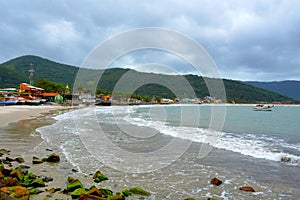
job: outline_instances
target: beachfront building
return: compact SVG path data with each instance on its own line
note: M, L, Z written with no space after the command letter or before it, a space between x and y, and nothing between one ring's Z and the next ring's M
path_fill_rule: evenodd
M20 93L27 94L29 96L39 97L43 97L43 96L45 92L46 91L42 88L36 87L26 83L21 83L20 86Z
M187 103L192 103L192 99L188 98L183 98L182 101L182 103L189 104Z
M165 98L162 98L160 102L162 104L172 104L175 102L173 100Z
M4 94L10 93L14 93L18 91L16 88L3 88L5 89L0 89L0 93L2 94L6 93Z
M63 96L62 96L58 93L44 93L44 96L43 97L49 102L61 103L65 101L64 100Z

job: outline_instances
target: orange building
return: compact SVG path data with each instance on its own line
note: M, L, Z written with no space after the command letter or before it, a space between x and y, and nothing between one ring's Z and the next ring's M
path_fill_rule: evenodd
M42 97L44 95L45 91L43 88L39 88L26 83L21 83L20 85L20 89L21 93L26 93L32 96L38 97Z

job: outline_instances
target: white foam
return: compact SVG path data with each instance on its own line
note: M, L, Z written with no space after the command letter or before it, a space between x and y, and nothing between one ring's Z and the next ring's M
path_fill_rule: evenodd
M97 116L99 121L104 120L104 122L117 123L125 122L133 125L140 126L149 127L157 130L161 133L167 135L196 142L208 144L216 148L222 149L257 158L265 159L275 161L280 161L284 158L289 158L285 160L288 163L296 165L300 165L300 156L289 153L280 152L282 148L295 150L300 152L300 144L291 144L285 141L284 139L265 135L259 135L239 133L230 133L218 131L214 131L204 128L181 126L173 126L166 122L151 119L147 112L141 112L140 108L153 107L157 107L161 105L152 106L147 105L145 106L123 106L99 107L93 107L72 111L56 116L55 119L59 121L67 121L73 118L75 120L83 122L84 128L88 128L89 124L89 118L91 119ZM71 130L76 134L76 127L65 127ZM37 130L42 133L42 127ZM66 124L66 126L71 126L72 124ZM275 150L274 146L280 148ZM79 132L85 132L85 130L81 130ZM43 134L41 134L44 140Z
M300 157L289 153L279 152L275 149L273 149L272 145L277 145L283 147L297 149L299 150L299 146L286 143L283 138L276 138L268 136L258 136L250 134L239 134L229 133L217 131L212 131L208 129L199 128L182 126L171 126L166 123L158 121L151 121L139 118L134 118L127 116L123 119L134 125L141 126L150 127L156 129L161 133L166 135L196 142L208 144L216 148L222 149L238 153L256 158L265 159L275 161L281 161L282 158L290 158L289 164L297 165L300 164Z

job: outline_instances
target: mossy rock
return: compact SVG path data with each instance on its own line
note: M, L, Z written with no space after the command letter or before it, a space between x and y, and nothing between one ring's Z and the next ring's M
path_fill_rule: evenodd
M111 196L106 199L110 200L125 200L125 197L117 195L115 196Z
M94 186L91 190L90 188L87 194L99 197L103 196L102 195L99 189L95 187Z
M95 172L95 173L93 177L94 181L97 183L101 182L105 180L108 180L107 176L106 176L99 171Z
M14 200L16 199L10 196L10 195L3 192L0 192L0 200ZM1 157L1 152L0 155Z
M11 197L22 200L28 200L30 195L29 191L24 187L20 186L14 186L10 187L4 187L0 188L0 193L2 193L2 192L10 195Z
M10 162L16 161L15 160L15 159L8 157L7 158L6 156L5 161Z
M97 187L95 185L91 185L93 186L90 186L89 190L91 190Z
M132 195L132 191L131 193L128 189L124 189L126 190L122 190L120 193L120 196L127 197L131 195Z
M16 157L18 158L15 158L15 161L19 163L24 163L25 162L24 158L20 157Z
M37 176L30 172L30 173L27 174L23 176L21 183L22 186L27 187L31 186L31 183L35 180Z
M100 188L99 190L101 195L105 197L112 196L113 195L113 191L109 189L105 188Z
M281 162L291 162L292 159L290 157L286 156L282 156L281 158Z
M149 196L152 194L147 191L141 188L137 187L133 187L129 189L130 192L134 194L145 196Z
M68 183L67 186L67 190L68 192L72 192L79 188L83 188L83 186L81 182L77 179L72 180L74 181Z
M9 177L5 177L2 179L0 179L0 187L4 187L15 186L19 185L19 180L18 182L17 178Z
M3 148L0 148L0 153L3 154L9 154L10 151Z
M36 187L45 187L45 184L43 180L39 178L37 180L36 178L33 182L32 180L31 186Z
M35 156L33 156L32 160L32 164L40 164L44 162L44 161Z
M49 162L51 162L56 163L60 161L60 156L58 154L52 153L54 154L50 154L47 158L46 161Z
M11 177L15 177L16 178L20 181L22 180L24 176L23 172L21 168L15 168L17 169L13 169L10 174Z
M30 195L42 193L43 191L35 188L31 188L33 189L30 189L29 193L30 191Z
M24 176L28 176L29 179L35 179L37 176L31 172L30 172L26 175Z
M4 164L0 164L0 170L1 172L3 168L4 170L4 167L5 169Z
M71 195L72 198L75 199L79 198L81 194L87 194L88 190L87 192L84 188L78 188L72 192Z
M54 193L62 190L61 188L52 188L50 189L46 189L46 192L50 193Z
M27 179L23 179L21 183L21 186L28 187L30 187L32 182L32 180L25 178Z
M74 177L68 176L68 180L67 178L68 183L70 183L74 181L75 180L76 180Z

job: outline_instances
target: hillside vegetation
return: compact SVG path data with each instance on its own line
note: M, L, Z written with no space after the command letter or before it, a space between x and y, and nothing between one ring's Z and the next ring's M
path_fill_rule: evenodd
M81 69L79 74L84 74L76 84L74 88L74 81L80 68L78 67L59 63L36 56L22 56L0 64L0 88L9 87L18 87L19 83L24 82L29 82L29 76L28 69L31 62L34 66L34 80L44 79L64 85L69 85L72 89L86 88L94 92L95 86L109 92L115 91L130 92L144 96L158 96L168 98L178 97L180 98L187 97L191 98L196 97L202 98L210 95L206 82L212 87L221 81L218 79L214 79L192 75L179 76L148 73L143 73L132 70L120 68L108 69L104 71L99 70ZM241 103L271 102L278 101L282 102L293 101L291 98L263 89L259 88L237 81L224 79L223 81L226 91L226 97L222 95L213 95L215 97ZM99 81L99 74L101 77Z
M256 87L262 88L267 90L275 92L280 94L285 95L294 99L299 100L300 100L300 81L287 80L285 81L267 82L262 82L250 81L246 82L246 83Z

